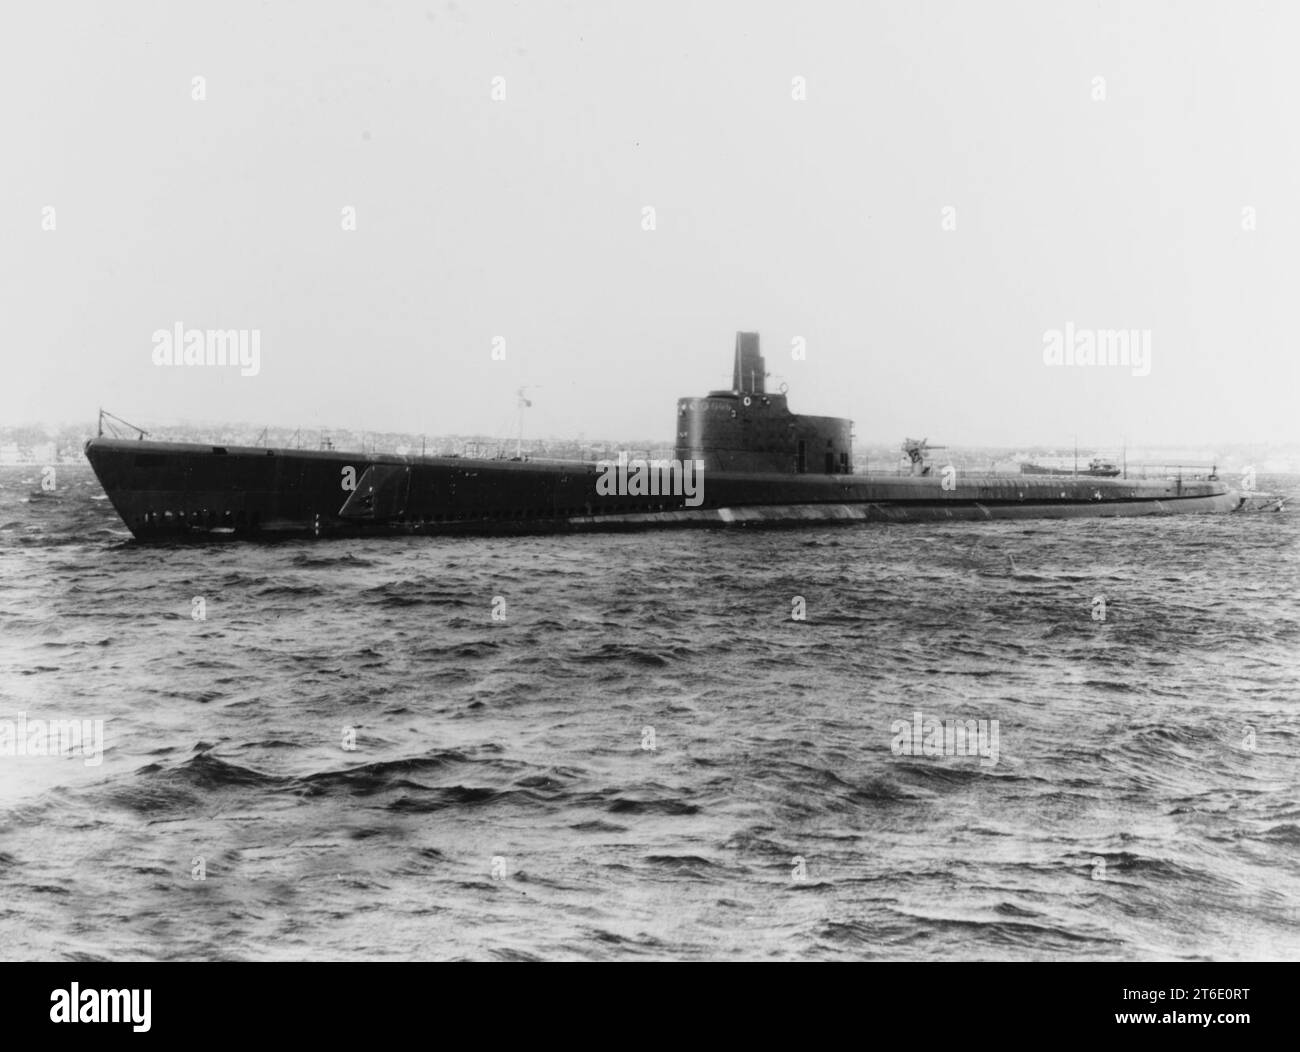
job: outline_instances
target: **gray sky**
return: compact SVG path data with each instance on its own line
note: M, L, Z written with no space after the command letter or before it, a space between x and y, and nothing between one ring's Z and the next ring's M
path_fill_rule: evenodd
M1300 441L1291 303L1297 296L1300 5L1285 2L685 3L90 3L9 5L0 37L0 107L6 139L0 189L0 323L5 347L0 422L91 420L99 404L139 423L211 420L439 432L496 431L510 419L517 386L533 384L532 432L672 439L675 398L728 385L735 330L759 330L774 382L788 381L794 410L854 417L860 438L978 443L1129 442ZM260 330L261 369L154 366L152 333L176 326ZM1079 329L1150 329L1151 369L1045 366L1044 333L1070 323ZM342 208L356 208L356 230L342 230ZM807 360L791 360L793 339L806 340ZM505 338L506 361L490 357L496 336ZM643 230L643 207L655 208L655 230Z

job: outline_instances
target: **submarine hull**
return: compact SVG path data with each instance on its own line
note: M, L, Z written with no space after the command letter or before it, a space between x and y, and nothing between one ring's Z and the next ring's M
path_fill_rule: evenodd
M926 477L843 474L776 474L760 471L706 471L697 478L695 488L676 486L663 493L601 493L599 466L590 462L537 462L381 455L97 438L86 443L86 455L115 509L138 541L158 541L493 533L499 534L678 527L797 526L824 523L970 521L1043 518L1054 519L1231 512L1241 505L1241 496L1222 482L1014 476Z

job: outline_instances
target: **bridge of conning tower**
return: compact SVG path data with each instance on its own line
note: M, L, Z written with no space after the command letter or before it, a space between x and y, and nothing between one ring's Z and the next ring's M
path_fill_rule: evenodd
M764 361L760 351L759 334L739 332L736 339L732 390L714 391L704 398L679 398L675 458L703 460L707 471L745 472L779 474L848 474L852 472L852 421L840 418L791 414L784 393L766 393Z

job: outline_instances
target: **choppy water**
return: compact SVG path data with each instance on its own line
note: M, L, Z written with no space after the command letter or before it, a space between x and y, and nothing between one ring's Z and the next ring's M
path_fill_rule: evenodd
M388 540L161 548L133 546L86 468L59 468L57 491L42 495L36 469L0 470L0 720L103 719L104 757L0 755L0 956L8 959L751 958L1294 958L1300 955L1300 572L1295 514L1079 522L830 527L789 532L697 531L518 539ZM894 755L894 723L923 717L998 720L998 759ZM805 597L807 621L791 619L793 597Z

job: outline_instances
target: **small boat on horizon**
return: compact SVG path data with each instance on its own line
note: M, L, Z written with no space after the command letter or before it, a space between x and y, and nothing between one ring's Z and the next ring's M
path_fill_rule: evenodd
M1085 468L1044 466L1029 462L1022 462L1020 466L1021 473L1027 475L1082 476L1110 478L1119 477L1122 473L1121 467L1100 457L1092 457Z

